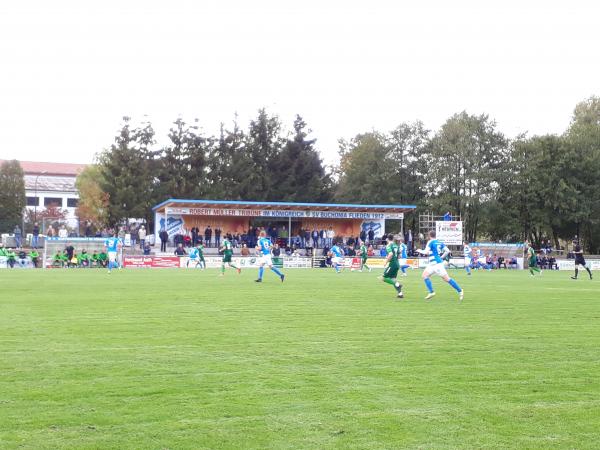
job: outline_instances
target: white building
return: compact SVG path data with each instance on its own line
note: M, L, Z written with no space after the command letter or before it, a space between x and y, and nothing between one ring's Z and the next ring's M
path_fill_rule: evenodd
M75 184L76 176L87 166L84 164L19 161L24 173L26 194L26 206L29 210L39 212L50 206L55 206L67 212L67 220L72 228L77 226L76 211L78 204L79 196Z

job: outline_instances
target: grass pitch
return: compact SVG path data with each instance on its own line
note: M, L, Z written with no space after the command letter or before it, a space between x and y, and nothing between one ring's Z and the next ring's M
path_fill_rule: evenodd
M425 289L417 270L404 279L406 300L396 301L393 288L376 280L377 273L343 273L321 270L288 270L284 285L268 271L262 285L253 282L256 270L218 277L218 271L132 270L108 274L99 270L0 271L0 449L114 448L119 449L243 449L550 448L599 448L600 434L600 280L569 280L570 272L547 272L540 278L530 278L526 271L479 272L468 278L462 271L452 272L467 294L461 305L455 292L438 278L434 278L437 295L430 303L423 300Z

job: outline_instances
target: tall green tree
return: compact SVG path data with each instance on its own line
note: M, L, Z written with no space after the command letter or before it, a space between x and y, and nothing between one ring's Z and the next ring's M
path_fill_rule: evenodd
M468 240L476 240L484 204L494 197L495 192L503 180L501 177L502 171L510 159L509 145L508 141L501 132L497 130L496 123L486 115L473 116L463 112L450 117L433 138L426 156L426 162L428 169L425 183L429 196L428 200L432 208L442 212L449 210L456 215L461 215L465 225L465 235Z
M127 218L143 218L150 222L152 218L151 208L154 200L153 190L156 186L152 169L152 153L148 150L154 142L154 131L149 123L139 128L131 129L129 117L124 117L123 125L110 148L102 152L98 157L100 172L100 189L108 195L108 205L106 217L110 225L114 225Z
M26 204L24 174L19 162L17 160L3 161L0 167L0 232L12 232L16 224L21 226L24 210Z
M159 152L159 158L155 167L155 172L160 184L156 192L156 196L159 201L169 198L203 198L209 190L209 183L207 177L207 158L213 140L202 135L196 118L192 125L187 124L183 119L179 118L173 124L169 133L170 144Z
M315 139L308 139L307 125L298 114L293 124L294 132L293 138L287 140L281 152L274 156L272 180L273 192L271 196L272 200L299 202L325 202L330 200L330 190L331 180L324 167L321 158L314 147Z

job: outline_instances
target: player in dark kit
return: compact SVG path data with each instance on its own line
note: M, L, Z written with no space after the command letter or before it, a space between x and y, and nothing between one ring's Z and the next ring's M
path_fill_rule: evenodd
M579 266L582 266L588 273L591 281L592 277L592 271L587 266L583 255L583 251L578 241L573 240L574 248L573 252L575 256L575 275L570 278L575 280L578 278Z

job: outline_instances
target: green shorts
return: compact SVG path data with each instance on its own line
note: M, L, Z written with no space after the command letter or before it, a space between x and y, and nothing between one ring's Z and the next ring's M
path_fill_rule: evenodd
M537 257L535 256L528 259L528 265L529 267L533 267L537 266Z
M225 263L231 263L232 261L232 255L230 254L224 254L222 262Z
M395 265L389 265L385 270L382 277L386 278L395 279L397 276L399 270L399 266Z
M361 257L362 264L366 264L368 257L364 256L366 257Z

